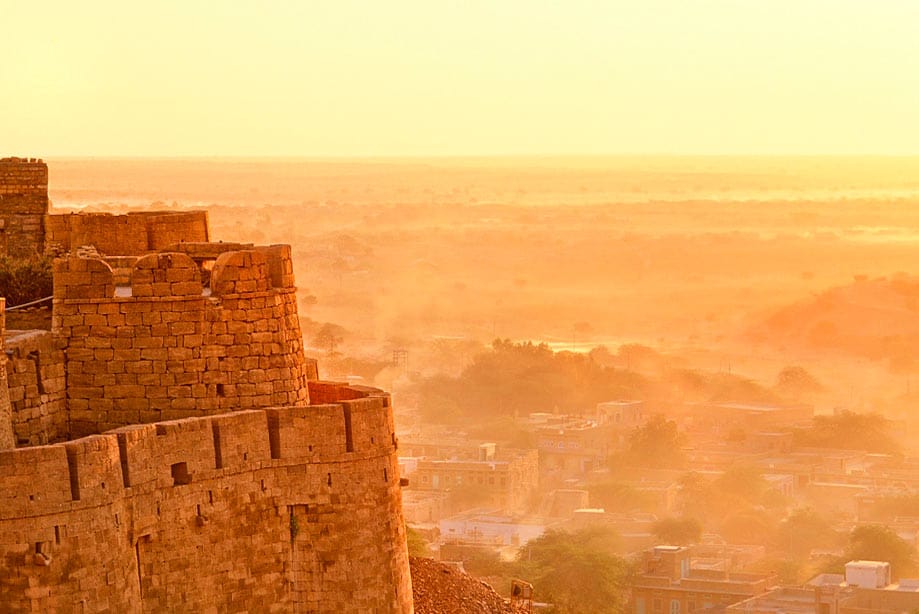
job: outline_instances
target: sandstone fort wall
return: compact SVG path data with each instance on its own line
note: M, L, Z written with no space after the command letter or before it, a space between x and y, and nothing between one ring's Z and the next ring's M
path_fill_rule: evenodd
M226 252L217 256L206 292L197 265L189 256L179 253L152 254L138 259L131 275L131 286L116 289L110 267L100 259L72 258L55 262L55 295L52 331L66 353L67 390L71 436L79 436L128 425L278 405L304 405L309 403L307 380L317 378L315 362L304 359L289 247L276 246L257 251Z
M5 350L8 394L11 407L11 424L16 445L40 445L69 438L69 431L64 350L57 347L50 332L34 330L19 333L7 341Z
M388 397L371 397L318 406L266 409L128 427L66 443L0 452L0 558L6 568L0 578L0 600L6 611L196 611L411 612L411 588L401 511L395 440Z
M5 384L7 377L8 362L6 356L4 345L5 340L3 333L5 330L5 299L0 298L0 450L5 449L12 448L15 443L12 426L12 406L10 400L8 388Z
M1 158L0 163L0 255L23 257L42 253L44 249L44 218L48 211L49 203L47 191L48 181L48 167L42 160L22 158Z
M209 243L206 213L47 215L47 167L38 160L0 160L0 219L8 231L0 253L68 253L55 262L51 331L5 331L0 298L0 365L0 610L7 612L413 612L391 400L378 390L318 381L317 362L304 357L289 247ZM102 257L77 257L77 251Z
M206 211L185 211L181 212L138 212L121 215L105 213L72 213L47 215L44 219L46 247L59 253L71 252L82 246L94 246L100 254L112 256L125 255L138 255L163 250L172 245L181 242L209 242L208 220Z

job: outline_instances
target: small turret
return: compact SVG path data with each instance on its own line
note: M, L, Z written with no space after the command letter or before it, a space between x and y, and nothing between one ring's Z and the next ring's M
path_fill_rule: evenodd
M44 252L44 218L49 209L48 186L48 166L41 159L20 158L1 158L0 163L0 256L26 257Z

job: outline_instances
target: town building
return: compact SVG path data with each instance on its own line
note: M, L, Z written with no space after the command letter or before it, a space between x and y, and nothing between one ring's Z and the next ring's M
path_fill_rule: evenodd
M704 569L693 567L692 548L680 546L657 546L643 553L639 564L639 569L632 583L632 595L630 609L634 614L676 614L693 612L721 606L725 607L754 596L765 594L773 581L768 575L740 572L732 572L727 569Z
M486 505L511 512L522 513L530 509L539 484L539 458L536 450L501 449L492 444L475 448L481 454L474 460L463 459L447 460L424 458L415 459L413 472L409 474L409 488L424 491L451 492L457 497L456 505L462 505L465 500L477 505Z

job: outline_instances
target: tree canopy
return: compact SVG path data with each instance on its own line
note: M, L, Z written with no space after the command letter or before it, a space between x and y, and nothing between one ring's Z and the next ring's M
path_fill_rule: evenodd
M0 257L0 296L7 298L7 308L51 296L53 292L52 265L52 259L48 257L36 257L22 259L9 257Z
M702 532L702 526L700 522L693 518L680 518L671 517L661 519L655 523L652 529L654 534L658 539L660 543L671 545L690 545L699 542Z
M618 544L617 536L611 530L604 528L589 528L575 532L549 531L523 548L518 556L517 572L533 584L535 593L539 600L551 603L556 614L577 614L588 612L599 614L612 614L624 611L626 604L630 567L626 561L613 553Z
M859 526L852 530L844 559L849 560L868 560L885 561L890 563L892 577L907 577L917 572L917 557L915 548L897 535L896 531L885 525L872 524Z
M856 413L849 411L842 411L832 415L815 416L812 427L808 429L799 429L794 432L797 445L825 448L838 448L857 449L870 452L889 453L899 453L900 447L892 435L890 421L876 413Z
M833 548L840 540L840 535L834 531L830 522L811 508L800 508L792 511L780 524L776 533L775 545L796 559L804 559L814 548Z
M457 422L463 419L491 419L503 416L524 416L532 412L548 412L576 414L591 410L600 402L618 399L642 399L650 401L723 401L761 403L774 403L780 400L776 392L752 380L730 373L713 373L674 367L672 359L644 346L632 344L621 346L614 357L606 348L596 348L589 353L555 352L546 345L495 339L490 349L475 354L470 363L455 377L440 374L420 379L417 384L420 404L425 419L445 423ZM315 342L321 347L329 347L329 338Z
M682 446L685 440L685 436L679 432L676 423L659 414L654 414L647 423L635 429L630 436L623 460L628 463L637 466L651 468L670 468L682 466L685 461L685 456L682 450Z
M458 377L436 376L421 382L420 391L427 418L436 418L438 409L450 408L467 416L486 417L523 415L541 411L571 413L579 413L603 401L619 398L644 398L648 380L633 372L602 366L588 355L552 351L546 344L518 343L500 339L493 342L491 350L477 354L470 365L465 368Z

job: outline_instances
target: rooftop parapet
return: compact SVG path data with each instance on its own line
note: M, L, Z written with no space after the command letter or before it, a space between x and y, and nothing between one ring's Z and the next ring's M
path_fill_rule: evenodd
M114 276L111 267L101 259L72 257L55 260L53 265L54 287L54 298L66 300L75 299L100 299L113 298L115 291Z
M0 159L0 195L37 195L47 200L48 176L48 166L41 159L8 157Z
M227 252L220 255L215 262L211 277L211 291L213 296L219 296L260 292L265 292L271 288L268 259L264 253L252 250L234 252Z
M106 261L100 258L73 256L56 260L54 266L54 298L64 300L74 300L128 298L186 298L200 296L227 297L269 292L273 289L295 290L290 245L261 246L235 251L220 251L220 244L194 244L195 248L190 251L164 252L142 256L135 262L128 275L130 286L116 287L114 271ZM205 268L207 262L213 262L212 271ZM208 278L209 284L202 284L202 278ZM205 248L209 245L215 245L214 249Z
M83 246L92 246L105 256L138 256L164 250L170 246L184 242L206 243L210 239L207 211L160 211L156 212L137 212L120 215L105 213L86 212L46 215L44 221L46 246L57 253L72 252Z
M136 262L131 275L132 296L138 297L163 296L200 296L203 291L200 272L196 263L185 254L177 253L162 253L143 256Z

